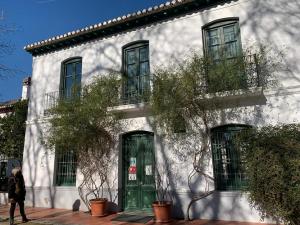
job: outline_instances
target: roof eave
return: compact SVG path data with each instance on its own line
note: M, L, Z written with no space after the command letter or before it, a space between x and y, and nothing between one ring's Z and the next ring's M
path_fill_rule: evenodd
M206 7L224 2L228 2L228 0L174 0L174 1L165 3L159 6L151 7L147 9L111 20L88 27L84 28L80 30L69 32L67 34L61 35L51 38L47 40L41 41L24 47L25 50L33 55L38 55L71 46L106 36L115 34L124 31L160 21L184 14L185 13L195 11Z

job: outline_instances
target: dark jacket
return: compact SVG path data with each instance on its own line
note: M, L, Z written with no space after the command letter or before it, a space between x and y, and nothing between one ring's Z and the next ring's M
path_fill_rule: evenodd
M11 175L9 178L8 183L8 197L9 199L13 199L16 201L23 201L25 200L26 192L24 179L22 174L21 173L17 173L16 176Z

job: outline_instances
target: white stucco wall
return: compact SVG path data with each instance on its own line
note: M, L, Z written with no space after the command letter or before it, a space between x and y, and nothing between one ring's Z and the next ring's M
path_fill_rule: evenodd
M95 76L103 74L110 69L120 71L122 63L122 46L134 41L143 40L149 40L150 62L151 71L161 65L168 65L172 62L179 61L190 55L191 51L202 52L202 26L214 20L230 17L239 17L242 43L243 47L250 46L254 43L270 44L273 48L285 52L285 64L288 69L277 75L278 87L263 91L264 95L241 99L240 116L232 116L230 110L223 112L220 116L219 122L212 123L211 127L232 123L245 124L260 126L268 124L289 123L300 123L300 117L300 57L300 10L297 1L278 0L274 1L254 0L240 0L209 8L190 14L122 33L39 56L33 57L32 83L30 95L29 110L25 141L23 170L28 192L27 204L38 206L65 208L72 208L73 203L79 198L75 188L59 187L53 187L54 167L54 154L47 152L41 142L41 134L47 124L47 120L43 118L44 94L59 90L61 63L65 60L72 57L82 57L82 81L83 85L89 82ZM219 192L193 205L192 212L193 216L199 218L250 221L259 221L258 213L248 205L245 194L237 192ZM175 210L182 217L191 197L187 183L187 174L192 170L191 156L182 151L179 155L174 153L174 146L155 133L155 150L157 161L162 165L169 161L173 169L173 187ZM126 120L131 126L124 126L124 133L137 130L153 131L148 117L142 114ZM192 188L199 191L203 189L203 183L201 178L193 180ZM212 175L212 162L208 161L208 173ZM199 142L193 142L193 146L199 146ZM68 193L68 199L62 198ZM188 151L187 147L180 150Z

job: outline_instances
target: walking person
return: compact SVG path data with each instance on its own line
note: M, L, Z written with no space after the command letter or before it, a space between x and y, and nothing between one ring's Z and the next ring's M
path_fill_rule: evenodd
M25 214L24 207L24 203L26 192L24 179L22 173L21 168L14 168L10 177L9 176L8 185L8 196L10 203L9 219L10 225L14 225L14 214L16 206L17 202L18 203L20 211L20 213L22 217L22 222L25 223L29 221L26 216Z

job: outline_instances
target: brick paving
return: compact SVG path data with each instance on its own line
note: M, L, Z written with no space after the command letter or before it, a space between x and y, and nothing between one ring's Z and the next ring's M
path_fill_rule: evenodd
M124 222L110 221L118 214L111 214L105 217L93 217L88 213L80 211L78 212L74 212L70 210L62 209L36 208L26 207L25 209L27 216L31 221L30 224L34 224L61 225L131 225L129 224L137 225L141 225L143 224ZM186 221L182 220L175 220L166 224L175 225L262 225L261 223L233 222L235 221L223 221L201 220ZM1 224L5 225L7 222L9 206L7 205L0 205L0 217L2 220ZM16 216L15 220L17 221L21 220L18 209L17 207L16 212ZM153 221L147 222L147 225L151 225L158 224ZM19 222L15 223L18 224L22 224ZM270 225L264 223L263 225Z

